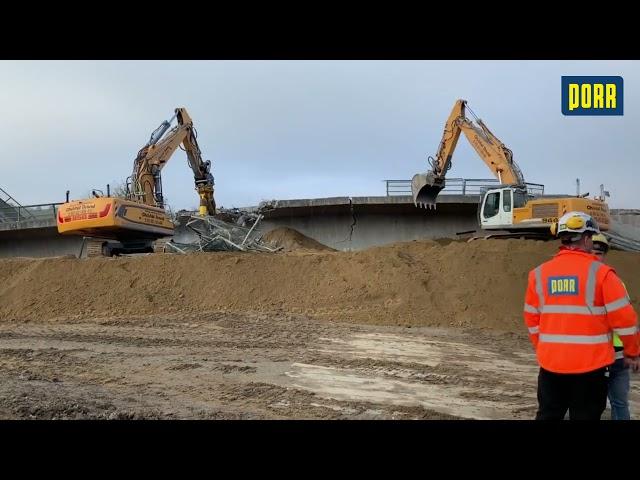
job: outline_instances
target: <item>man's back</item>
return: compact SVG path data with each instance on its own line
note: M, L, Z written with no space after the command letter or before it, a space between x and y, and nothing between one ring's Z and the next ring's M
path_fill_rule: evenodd
M602 280L610 268L598 261L594 255L579 251L566 249L560 251L554 258L536 268L532 272L535 293L527 295L527 304L532 303L539 311L537 355L541 367L556 373L581 373L595 370L614 362L614 354L611 342L611 329L607 321L602 292Z
M606 407L607 387L607 366L615 361L611 333L617 333L623 342L625 357L636 357L640 351L638 341L637 318L620 280L611 267L599 262L591 252L593 248L592 236L600 233L594 219L583 212L573 211L563 215L553 229L562 242L561 250L553 259L537 267L529 273L524 309L524 319L537 354L540 369L538 377L538 398L539 406L536 419L563 419L568 408L571 419L598 420Z

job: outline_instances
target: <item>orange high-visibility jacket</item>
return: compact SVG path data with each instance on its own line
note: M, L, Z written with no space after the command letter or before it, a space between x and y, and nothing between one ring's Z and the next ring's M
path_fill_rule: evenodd
M637 317L624 286L612 267L598 261L596 256L585 252L562 247L558 254L529 273L524 309L524 319L540 365L545 370L558 373L581 373L595 370L614 363L614 349L612 343L612 332L617 333L624 344L624 355L634 357L640 354L640 336L638 332Z

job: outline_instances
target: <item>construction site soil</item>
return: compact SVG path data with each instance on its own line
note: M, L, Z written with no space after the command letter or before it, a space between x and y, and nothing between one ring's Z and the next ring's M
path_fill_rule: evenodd
M276 247L281 247L283 251L298 251L302 250L321 251L335 251L335 250L311 238L306 236L294 229L287 227L278 227L271 230L262 236L262 239L267 242Z
M528 271L554 254L558 244L526 240L416 241L352 252L331 251L288 232L277 232L270 238L291 251L283 253L238 253L158 254L113 258L8 259L0 261L0 418L533 418L536 405L535 392L537 365L522 322L522 307ZM640 285L640 254L612 251L609 260L626 283L636 310ZM632 377L632 416L640 409L637 379Z

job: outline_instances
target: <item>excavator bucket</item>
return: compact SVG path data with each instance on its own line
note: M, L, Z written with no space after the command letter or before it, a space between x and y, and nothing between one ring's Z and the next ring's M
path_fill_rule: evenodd
M435 177L432 172L425 174L417 174L412 178L411 185L413 200L417 208L435 208L437 196L444 187L444 180L436 178Z

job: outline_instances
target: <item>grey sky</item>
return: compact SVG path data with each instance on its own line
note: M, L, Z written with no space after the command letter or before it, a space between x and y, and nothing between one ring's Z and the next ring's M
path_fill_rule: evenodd
M580 177L583 192L597 193L602 182L611 193L611 208L639 208L635 193L639 176L640 61L166 61L0 61L0 103L4 114L0 119L0 185L24 204L62 201L68 188L77 199L94 189L123 179L131 173L133 159L152 131L179 106L187 107L194 121L204 158L212 160L218 206L226 207L256 205L260 200L351 195L384 195L384 178L406 179L427 168L426 158L436 152L446 118L457 98L467 98L472 109L513 152L528 181L545 184L547 193L575 193L575 178ZM561 114L559 78L563 75L621 75L624 79L624 117L566 117ZM163 171L164 193L173 209L194 207L198 202L184 152L178 150ZM491 174L463 137L454 156L450 177L491 178Z

